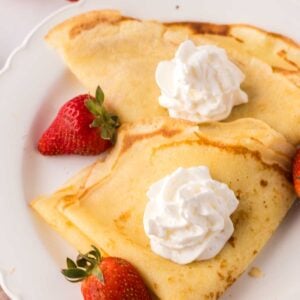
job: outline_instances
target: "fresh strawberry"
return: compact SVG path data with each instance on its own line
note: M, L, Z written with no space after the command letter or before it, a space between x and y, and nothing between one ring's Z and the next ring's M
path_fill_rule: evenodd
M102 258L100 252L96 247L92 246L93 250L84 255L80 254L77 258L76 263L69 258L67 258L67 269L62 270L63 275L71 282L78 282L82 281L81 289L84 299L85 300L150 300L151 297L142 279L137 271L130 263L123 259L114 257L108 257Z
M296 192L297 195L300 196L300 149L298 149L294 158L293 165L293 176L294 188Z
M108 148L115 142L116 134L116 129L119 125L118 117L107 112L103 106L104 98L103 92L99 86L96 91L96 98L86 94L75 97L63 105L53 122L42 136L38 143L38 149L41 154L48 155L68 154L91 155L95 155L104 151Z

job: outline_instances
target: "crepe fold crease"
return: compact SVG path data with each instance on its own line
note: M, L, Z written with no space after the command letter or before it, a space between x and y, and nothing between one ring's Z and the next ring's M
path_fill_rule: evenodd
M92 243L109 255L123 257L137 267L151 290L162 300L183 300L216 299L237 279L269 239L289 209L294 199L293 187L289 179L291 158L296 150L281 135L262 122L254 119L243 119L227 123L215 123L199 126L189 122L165 117L147 119L131 124L125 124L120 129L116 145L106 157L87 168L66 183L61 189L49 196L41 197L32 202L32 207L57 231L80 251L87 251ZM151 250L143 228L143 213L147 201L146 192L151 184L169 174L179 167L189 167L203 165L208 167L214 179L228 184L240 201L238 208L232 216L235 229L233 236L217 256L207 261L195 262L182 266L155 255Z
M132 122L147 117L168 116L167 110L161 107L158 102L160 91L155 82L154 75L157 64L163 60L170 60L174 55L180 43L187 39L191 39L196 45L212 44L224 48L227 52L229 57L241 70L247 76L241 88L249 95L249 103L235 107L227 121L248 117L256 118L264 121L287 138L294 146L300 142L300 111L300 48L297 43L283 36L265 31L248 25L223 25L195 22L162 23L155 21L145 21L123 16L117 11L110 10L94 11L74 17L53 28L46 37L47 42L57 49L70 69L89 91L93 93L97 86L101 85L106 94L106 101L108 108L118 114L123 122Z

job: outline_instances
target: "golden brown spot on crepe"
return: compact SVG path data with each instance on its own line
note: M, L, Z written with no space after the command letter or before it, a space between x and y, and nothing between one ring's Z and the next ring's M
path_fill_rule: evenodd
M129 211L125 211L127 212L123 212L118 218L114 220L114 222L117 228L121 229L122 231L124 228L124 223L125 223L129 220L131 216L131 212Z
M234 27L238 27L242 26L243 27L252 29L264 34L268 34L267 35L275 38L280 39L284 42L288 43L291 46L298 48L300 47L299 43L298 43L292 39L281 34L276 33L267 31L265 30L252 25L240 23L241 24L229 24L228 26L232 28L230 29L234 29Z
M289 70L283 70L282 68L280 72L280 67L279 69L278 67L279 71L274 70L276 71L274 72L280 73L284 76L290 81L294 84L296 85L296 87L300 88L300 70L295 71Z
M205 295L205 300L211 300L216 299L213 292L208 293L210 294Z
M127 222L128 220L131 216L131 211L127 211L123 213L119 216L119 220L123 222Z
M290 81L298 87L300 87L300 69L288 70L280 67L274 66L272 66L272 69L274 73L278 73L282 75L287 77Z
M236 190L235 194L238 199L242 198L241 197L242 192L239 188L238 190Z
M226 288L230 286L235 282L237 278L236 278L232 275L233 271L234 270L229 270L227 275L226 280L227 283Z
M283 169L277 164L273 164L271 165L266 163L262 160L261 155L258 151L254 151L250 150L245 147L241 146L237 146L225 144L221 143L221 142L209 140L203 136L199 135L197 135L199 139L198 140L180 141L162 145L154 149L153 152L154 153L157 151L170 147L176 147L183 144L191 145L197 143L200 145L205 145L215 147L220 149L221 150L227 151L236 154L245 156L249 155L262 164L264 168L268 169L272 169L285 177L286 177L287 180L291 182L292 178L290 172L288 172ZM155 135L155 131L153 134Z
M239 223L243 223L242 222L247 220L249 213L242 209L237 211L233 214L232 218L232 222L233 220L234 227L237 227Z
M287 43L291 46L298 48L300 48L300 47L299 43L298 43L292 39L281 34L270 32L267 31L249 24L217 24L202 22L176 22L172 23L167 23L164 25L177 25L181 25L190 27L195 33L206 34L215 34L227 36L230 36L234 38L238 41L242 43L244 42L243 40L231 34L232 29L234 29L234 27L238 27L243 26L243 27L252 29L264 34L266 34L271 37L279 39Z
M295 74L296 75L300 75L300 70L290 70L275 66L272 66L272 68L273 72L282 73L280 74L287 75L291 75Z
M69 227L71 227L75 225L70 221L68 219L65 223L66 226Z
M226 25L222 25L209 23L191 22L173 22L171 23L167 23L164 25L169 26L185 26L191 29L194 33L201 34L214 34L221 35L225 36L229 34L230 26Z
M227 267L227 260L223 259L220 264L220 268L222 269Z
M117 230L123 231L125 227L123 223L119 222L118 220L114 220L115 226L119 229Z
M260 179L260 184L262 187L266 187L268 185L268 181L263 179L261 181Z
M284 59L286 62L293 66L298 70L300 70L300 66L299 66L294 62L288 59L287 54L287 52L283 49L281 50L278 52L277 51L277 55Z
M77 35L81 34L83 31L87 31L92 29L101 23L106 23L114 25L117 25L122 22L128 20L134 20L134 18L126 17L120 15L112 17L113 16L97 14L98 15L91 19L81 23L79 25L72 27L70 31L69 30L69 35L70 39L74 39Z
M76 197L73 196L75 195L66 195L61 203L59 203L59 207L63 210L67 208L69 206L75 205L76 203L79 204L80 202L80 200Z
M237 42L242 43L244 43L244 39L243 41L242 39L235 36L231 34L230 34L227 36L234 38Z
M227 280L226 288L224 289L226 289L232 285L237 279L238 278L235 278L230 275L227 279L226 282Z
M255 250L253 251L253 255L255 255L259 252L256 250Z
M225 280L225 277L222 273L218 272L217 273L217 274L221 280Z
M229 244L234 248L235 248L235 238L233 235L228 241Z
M172 130L172 129L161 128L157 130L150 133L141 134L129 135L125 135L124 137L124 141L122 149L120 150L120 154L122 154L128 150L134 143L140 140L151 138L158 135L162 135L164 137L171 137L181 132L181 130L176 129Z
M286 42L292 46L295 47L299 48L300 47L299 43L298 43L292 39L288 37L281 34L276 33L272 32L267 32L259 28L257 28L253 26L252 27L259 31L263 32L264 33L268 33L268 35L272 36L272 37L280 39Z

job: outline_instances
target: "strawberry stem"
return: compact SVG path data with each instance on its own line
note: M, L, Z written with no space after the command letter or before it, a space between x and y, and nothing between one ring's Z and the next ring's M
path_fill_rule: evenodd
M85 254L80 254L77 256L76 263L71 259L69 258L66 259L67 269L62 269L62 273L68 281L73 283L82 281L91 275L96 276L104 284L104 279L103 274L99 266L102 260L101 254L99 250L94 246L91 247L94 249Z
M96 90L95 98L90 96L86 101L85 105L89 111L93 114L95 118L90 125L91 128L101 128L101 138L105 140L110 140L114 144L116 140L116 130L120 125L118 116L112 114L107 111L103 105L104 101L104 94L99 85Z

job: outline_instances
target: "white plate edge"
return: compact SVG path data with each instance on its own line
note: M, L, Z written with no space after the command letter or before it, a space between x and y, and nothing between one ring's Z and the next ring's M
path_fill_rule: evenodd
M68 4L55 11L46 17L33 28L26 36L21 44L12 51L6 60L4 66L0 71L0 77L10 71L10 67L16 56L23 50L27 47L35 33L44 25L53 18L66 11L75 7L79 7L87 2L84 0L80 0L79 2ZM8 296L13 300L20 300L21 298L12 292L12 289L7 287L6 281L6 277L10 275L10 270L4 270L0 269L0 285Z
M71 3L64 6L53 12L47 16L32 29L25 37L21 44L14 49L9 55L5 62L4 66L0 70L0 77L7 73L9 71L13 61L21 51L27 47L31 39L38 30L45 24L49 21L54 18L61 13L65 12L69 9L83 5L87 0L81 0L76 3ZM12 300L21 300L21 297L11 290L13 289L9 287L7 282L6 284L6 277L9 276L10 272L6 270L0 269L0 286L8 297Z
M21 51L27 46L31 39L34 34L46 23L61 13L69 9L83 5L86 1L87 0L80 0L79 2L73 3L68 4L51 13L51 14L47 16L32 29L25 37L22 43L13 50L11 52L5 62L3 67L0 70L0 76L4 75L10 68L11 64L14 59L19 53Z

